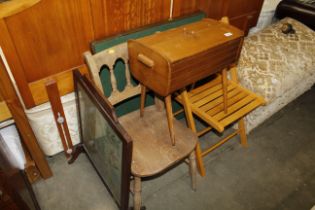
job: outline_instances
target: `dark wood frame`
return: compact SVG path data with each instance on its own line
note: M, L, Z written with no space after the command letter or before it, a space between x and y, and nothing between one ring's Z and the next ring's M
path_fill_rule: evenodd
M78 115L78 120L80 132L80 143L75 150L72 158L69 162L70 164L74 162L80 152L85 152L90 161L100 177L106 187L117 204L121 210L125 210L128 209L129 199L129 191L131 172L132 145L132 141L130 137L127 133L119 123L117 118L113 107L108 101L98 90L86 77L81 75L81 74L78 70L74 70L73 73L75 93L76 95L76 100ZM81 85L96 107L107 121L117 135L123 143L122 160L121 192L120 201L117 201L113 195L110 189L101 175L90 156L83 142L81 125L82 125L79 100L78 93L78 83Z
M18 192L16 185L15 185L17 181L23 183L23 185L27 191L35 208L34 210L41 210L30 182L25 171L25 170L26 169L22 170L16 168L11 165L7 158L0 153L0 157L1 161L4 165L0 166L0 186L2 186L5 191L10 197L14 203L14 205L20 209L27 210L31 210L27 203L26 203ZM5 126L1 128L3 128L8 127L6 126ZM13 125L14 124L10 124L9 126ZM0 138L2 138L1 134Z

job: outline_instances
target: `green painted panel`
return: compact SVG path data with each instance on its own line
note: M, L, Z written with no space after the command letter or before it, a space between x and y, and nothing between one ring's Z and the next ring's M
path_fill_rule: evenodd
M151 27L147 28L140 29L132 33L128 33L98 41L92 42L91 47L93 53L97 53L101 51L122 43L130 39L135 39L150 35L158 31L163 31L183 25L195 22L201 20L206 16L201 12L190 16L178 19L159 25L155 25ZM133 98L116 106L116 112L118 116L121 116L132 111L139 109L140 105L140 98L141 97L137 96ZM119 91L123 89L126 83L125 78L125 66L122 60L118 59L114 67L115 71L114 69ZM100 76L104 91L104 94L108 97L112 90L111 85L110 87L109 69L107 66L103 66L101 70ZM146 101L146 105L150 105L154 103L153 99L152 94L147 94ZM173 109L176 111L181 107L177 102L173 102ZM133 78L133 82L134 86L139 83L134 79ZM179 117L183 117L183 115L179 115Z
M95 41L91 43L91 48L93 53L96 53L121 43L125 42L130 39L135 39L150 35L158 31L163 31L183 25L195 22L205 18L205 13L200 12L195 14L191 16L178 19L159 25L155 25L151 27L142 29L140 29L132 33L128 33L124 34L98 41Z

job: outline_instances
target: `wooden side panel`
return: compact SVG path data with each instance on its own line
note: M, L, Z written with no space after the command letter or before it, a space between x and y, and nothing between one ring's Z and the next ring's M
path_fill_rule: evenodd
M201 10L206 12L208 17L216 19L220 19L223 16L228 16L231 24L239 28L247 33L249 29L257 24L258 17L260 13L261 7L262 9L263 0L220 0L200 0L199 7Z
M215 0L200 0L200 6L199 6L201 10L206 12L208 17L216 19L220 19L223 15L224 8L226 0L219 0L221 1Z
M169 15L169 7L170 5L168 0L127 0L113 0L109 1L91 0L92 9L93 23L95 27L95 39L98 39L113 35L143 26L149 24L156 23L167 19Z
M228 4L226 9L227 13L231 18L234 17L240 16L240 15L253 12L260 10L260 6L263 1L259 0L252 1L244 0L236 0L238 1L232 0L228 0Z
M241 38L234 40L216 47L210 49L206 51L195 55L183 61L175 62L177 63L172 64L171 80L170 85L170 92L177 90L215 73L233 64L237 61L237 55L239 46L242 40Z
M0 32L1 36L0 41L0 47L1 47L9 65L9 66L14 73L16 81L24 101L24 103L30 106L34 106L35 105L30 91L27 87L27 82L24 70L16 50L14 43L13 43L9 32L7 28L7 26L4 20L0 18Z
M43 0L35 6L16 15L5 19L11 36L24 69L27 82L32 82L74 67L82 64L82 52L89 49L89 44L94 38L90 6L89 2L85 0L74 0L70 1L56 0ZM19 77L14 70L15 78Z
M187 14L193 13L199 10L199 6L200 0L174 0L174 4L173 17L178 17Z

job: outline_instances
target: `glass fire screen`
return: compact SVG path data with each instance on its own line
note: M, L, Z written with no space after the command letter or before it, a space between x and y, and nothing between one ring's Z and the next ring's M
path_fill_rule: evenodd
M116 119L114 111L110 104L105 100L88 80L77 72L75 75L75 81L77 101L79 116L81 136L81 141L83 144L84 149L112 196L121 209L125 209L128 204L131 154L131 141Z

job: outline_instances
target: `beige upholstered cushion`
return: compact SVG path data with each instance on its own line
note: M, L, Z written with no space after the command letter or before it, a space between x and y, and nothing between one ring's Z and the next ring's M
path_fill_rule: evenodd
M246 116L247 133L263 122L276 112L310 88L315 82L315 32L293 19L286 18L245 39L238 68L238 71L241 84L256 93L264 97L268 104L258 108ZM291 23L297 34L286 35L282 33L280 29L284 23Z
M238 69L239 76L241 84L249 89L262 96L266 99L267 104L272 102L276 98L293 88L299 88L299 83L303 82L304 78L315 76L315 32L305 26L301 23L291 18L286 18L270 26L256 34L253 35L245 39L244 44L240 58ZM281 30L283 23L291 23L296 32L297 33L287 35L282 33Z

